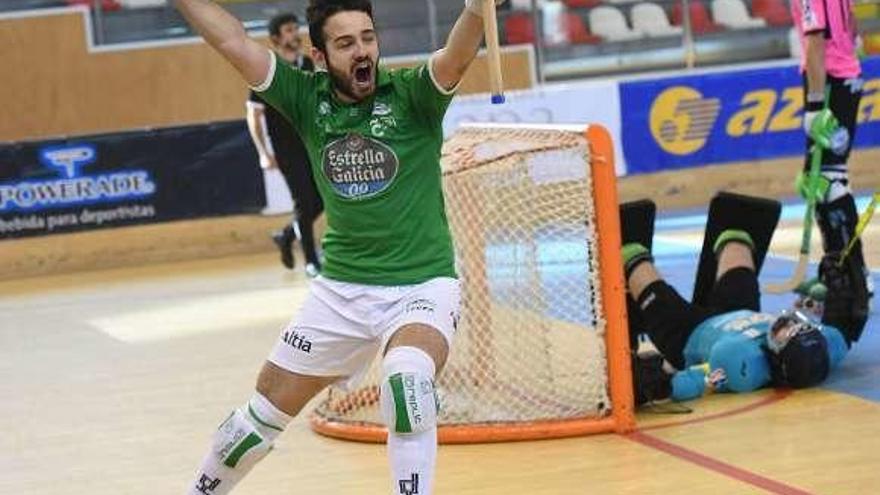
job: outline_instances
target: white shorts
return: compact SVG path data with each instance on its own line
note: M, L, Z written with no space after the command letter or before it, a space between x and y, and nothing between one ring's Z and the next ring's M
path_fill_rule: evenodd
M460 292L459 280L453 278L439 277L417 285L392 286L375 286L334 281L320 276L312 280L309 293L300 311L282 331L268 359L279 367L295 373L311 376L323 376L358 377L371 363L377 352L384 347L396 330L405 325L415 323L425 324L439 330L450 345L459 316Z

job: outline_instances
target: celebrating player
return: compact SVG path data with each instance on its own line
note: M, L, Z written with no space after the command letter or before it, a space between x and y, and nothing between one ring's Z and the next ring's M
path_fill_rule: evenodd
M779 202L724 193L712 200L693 303L686 302L656 271L649 248L653 232L653 206L645 201L622 205L625 274L627 280L630 329L634 347L643 347L633 359L637 401L641 403L668 398L683 400L699 397L707 390L738 392L752 391L770 384L798 388L819 384L859 337L867 320L867 292L861 266L851 258L841 259L839 253L827 253L820 264L820 281L828 288L823 307L802 304L801 308L776 315L761 312L757 276L779 216ZM644 333L649 338L650 346L640 345Z
M369 0L312 0L306 12L314 61L326 71L307 73L280 62L274 53L247 37L241 23L210 0L175 0L178 8L201 36L236 68L262 99L284 114L305 142L312 164L315 181L324 202L328 225L324 241L324 264L301 310L281 333L258 377L254 395L221 424L189 490L188 494L225 494L271 449L274 439L313 396L330 384L351 382L379 351L384 355L380 403L389 432L388 448L392 477L392 494L431 494L437 445L435 375L444 365L455 327L459 304L459 287L454 267L452 243L444 208L439 161L442 138L441 120L459 82L477 53L483 34L480 0L469 0L449 35L446 46L432 55L427 63L410 69L388 70L379 64L379 41Z

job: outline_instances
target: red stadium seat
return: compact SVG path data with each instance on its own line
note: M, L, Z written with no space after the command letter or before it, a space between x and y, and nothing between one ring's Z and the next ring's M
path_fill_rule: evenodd
M696 34L704 34L711 33L723 30L723 27L712 21L705 5L699 0L691 0L689 6L690 20L693 32ZM675 2L671 16L674 25L682 25L683 19L683 14L681 2Z
M505 34L506 43L510 44L525 43L533 43L535 39L535 31L531 13L527 12L513 12L505 17L503 25Z
M564 4L569 8L589 8L597 5L603 2L601 0L564 0Z
M567 37L570 43L577 44L598 44L602 42L602 38L591 33L588 29L580 16L573 12L565 12L563 20L565 26Z
M121 9L121 5L115 0L101 0L101 7L103 11L116 11ZM84 5L91 8L94 2L91 0L66 0L67 4L71 6L80 5Z
M790 26L793 22L789 9L782 0L753 0L752 9L754 15L763 18L769 26Z

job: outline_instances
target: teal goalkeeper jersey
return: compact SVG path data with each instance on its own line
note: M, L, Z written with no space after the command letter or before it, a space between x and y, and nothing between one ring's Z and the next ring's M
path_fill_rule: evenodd
M439 161L442 143L442 119L453 95L435 86L427 64L412 68L392 70L378 67L375 94L364 101L350 104L339 101L332 90L329 75L325 72L307 73L277 62L274 53L271 71L263 85L254 89L290 121L305 143L311 161L314 178L324 203L328 227L322 242L324 258L322 275L335 280L376 285L399 285L419 283L435 277L455 275L452 241L445 212Z

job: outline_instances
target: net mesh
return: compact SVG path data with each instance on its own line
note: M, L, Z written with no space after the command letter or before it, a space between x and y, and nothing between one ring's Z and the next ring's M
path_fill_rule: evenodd
M462 285L462 313L448 361L435 382L441 406L439 421L441 428L459 425L505 427L519 424L607 416L611 409L608 390L608 378L598 265L598 251L589 158L589 145L583 133L554 130L479 128L465 128L444 144L442 160L447 213L454 237L458 270ZM377 401L382 368L378 356L357 390L330 389L314 412L313 422L344 424L355 429L382 425Z

